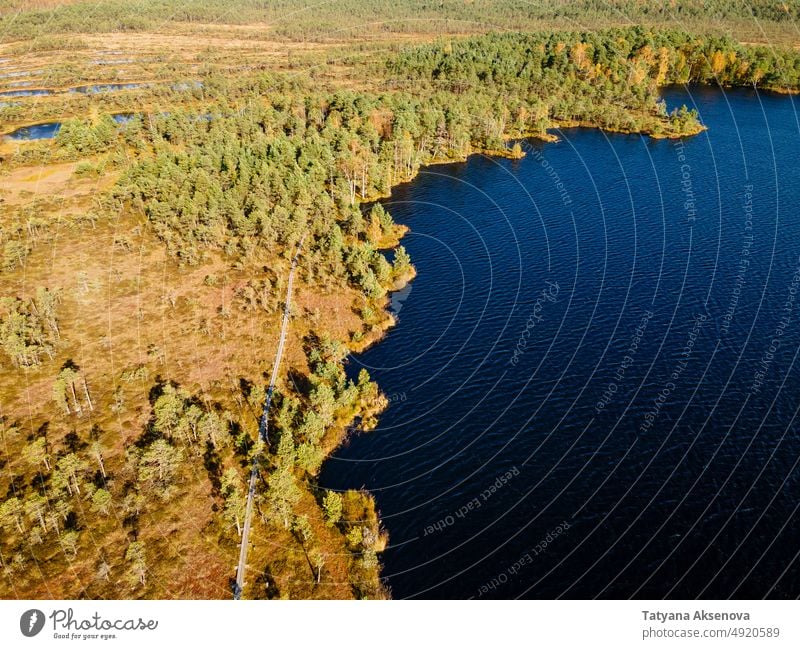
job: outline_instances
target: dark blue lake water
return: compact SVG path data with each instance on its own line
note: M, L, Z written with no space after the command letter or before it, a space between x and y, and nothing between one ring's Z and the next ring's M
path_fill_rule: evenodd
M528 156L519 161L472 156L466 163L428 168L384 203L396 219L412 228L404 242L419 272L410 289L392 300L400 322L381 343L349 362L350 373L366 367L392 401L376 431L354 437L325 466L320 481L325 488L367 488L375 497L392 542L382 558L385 577L395 598L796 597L800 594L800 525L798 489L800 382L800 131L797 99L743 90L668 89L667 104L696 106L709 131L680 143L580 129L562 131L559 143L526 142Z
M61 122L49 122L22 127L8 134L7 137L13 140L30 140L49 139L55 137L61 128Z
M62 126L62 122L50 122L22 127L7 134L7 137L13 140L29 140L50 139L56 137ZM117 113L110 116L119 126L123 126L142 115L138 113Z

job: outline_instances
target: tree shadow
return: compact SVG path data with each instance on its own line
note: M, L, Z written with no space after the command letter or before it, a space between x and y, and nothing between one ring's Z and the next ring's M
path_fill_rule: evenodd
M73 430L64 437L63 442L68 453L76 453L86 448L88 444L82 440L81 440L76 431Z
M154 405L156 400L164 393L164 388L171 382L165 379L161 375L157 375L154 380L154 385L150 389L148 393L148 399L151 405ZM173 388L178 386L173 383Z
M250 399L252 393L255 388L255 384L246 378L240 376L239 381L239 387L245 406L252 416L258 423L261 413L259 408L258 412L253 406Z
M222 465L221 460L214 446L209 439L206 443L206 447L203 458L205 468L212 486L212 495L216 496L220 495L221 483Z
M35 435L29 436L28 441L32 441L39 437L44 437L46 438L49 431L50 423L49 421L44 421L38 428Z
M280 590L277 585L276 581L267 565L258 577L256 581L259 590L263 595L265 599L278 599L280 596Z
M108 473L104 476L101 470L96 470L91 480L96 489L108 489L108 483L112 480L112 476Z
M133 445L142 450L155 441L163 437L162 433L156 430L154 426L155 422L155 415L152 411L151 416L146 424L142 433L136 440ZM148 392L148 400L151 406L151 412L155 404L159 397L163 395L165 388L168 384L177 389L178 385L173 382L166 380L158 374L154 380L155 382Z
M65 361L61 366L61 370L69 369L77 373L80 371L80 366L78 365L70 358Z
M298 394L305 395L309 394L313 387L313 386L308 376L294 368L290 368L287 374L288 379L295 389Z
M99 441L100 437L104 431L97 423L94 423L91 428L89 433L89 437L91 441Z
M65 529L75 531L79 531L79 518L77 513L73 511L70 511L67 516L64 525Z
M234 452L238 455L247 458L247 457L255 442L247 435L243 434L243 430L238 421L229 421L228 432L233 441Z
M24 476L16 475L11 478L7 491L5 498L9 499L16 496L19 497L25 489L25 481Z
M314 566L308 553L308 550L305 543L298 532L294 529L292 529L291 534L301 549L305 558L311 574L313 587L315 589L317 585L317 575Z

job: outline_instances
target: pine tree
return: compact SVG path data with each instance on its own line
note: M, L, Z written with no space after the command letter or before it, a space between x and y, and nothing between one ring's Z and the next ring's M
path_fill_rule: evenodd
M169 434L173 434L176 430L184 414L185 408L185 401L186 395L170 384L167 384L153 406L154 418L154 427L157 431Z
M69 494L73 496L73 490L76 495L80 495L80 474L86 470L87 466L85 462L74 453L70 453L58 460L56 467L56 472L59 476L53 475L53 482L62 485L66 488Z
M104 463L102 445L97 440L92 443L91 448L91 452L93 456L96 460L100 468L102 475L104 479L107 477Z
M48 509L48 504L46 498L38 494L34 494L27 497L24 504L25 512L29 522L33 525L37 523L46 533L47 529L46 516Z
M141 456L138 466L138 473L139 479L142 484L161 489L162 498L168 497L168 489L172 484L183 458L183 451L177 449L164 439L159 439L150 444Z
M341 494L333 491L327 491L323 499L323 508L326 520L326 524L330 527L332 527L341 520L343 503Z
M146 578L148 572L146 558L146 550L144 542L140 541L133 541L128 546L125 557L129 564L128 576L129 582L133 585L137 584L146 585Z
M267 480L268 489L266 495L266 499L270 518L280 520L284 528L289 529L292 518L293 508L300 498L301 494L293 472L296 457L294 444L291 433L284 431L281 435L278 447L277 458L277 466Z
M67 532L66 532L59 537L59 542L64 552L70 554L72 558L77 557L79 545L79 532L72 530Z
M234 468L230 468L224 473L221 483L221 490L222 494L225 499L225 516L228 521L235 525L237 530L237 534L241 535L242 531L241 526L243 524L246 507L246 500L241 485L241 479L238 473Z
M0 507L0 526L8 532L16 531L21 534L24 533L23 518L23 514L24 510L23 505L17 497L12 497L4 501Z
M50 456L47 450L47 443L45 437L39 437L24 447L22 451L23 458L33 470L41 471L42 464L48 472L51 468L50 463Z
M106 515L109 513L113 499L110 493L105 489L101 488L96 490L92 496L92 510L100 513Z

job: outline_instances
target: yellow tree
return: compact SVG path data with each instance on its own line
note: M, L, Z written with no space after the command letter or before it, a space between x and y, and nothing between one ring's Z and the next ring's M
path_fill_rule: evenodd
M727 61L724 53L720 50L715 50L711 57L710 63L712 71L715 77L719 77L726 67Z

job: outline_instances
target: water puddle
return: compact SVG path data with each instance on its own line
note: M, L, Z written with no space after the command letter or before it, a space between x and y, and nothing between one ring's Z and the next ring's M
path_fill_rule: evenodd
M93 94L138 88L146 86L148 84L134 83L112 83L108 84L99 84L75 87L68 90L72 93Z
M117 124L124 125L140 116L140 113L119 113L110 115Z
M91 64L96 65L116 65L127 64L135 62L135 59L131 58L124 59L98 59L90 61Z
M36 124L22 127L5 136L12 140L36 140L53 138L57 134L61 127L61 122L49 122L47 123Z
M0 97L15 97L38 96L45 96L53 94L53 91L48 89L27 89L25 90L20 90L6 91L0 92Z

